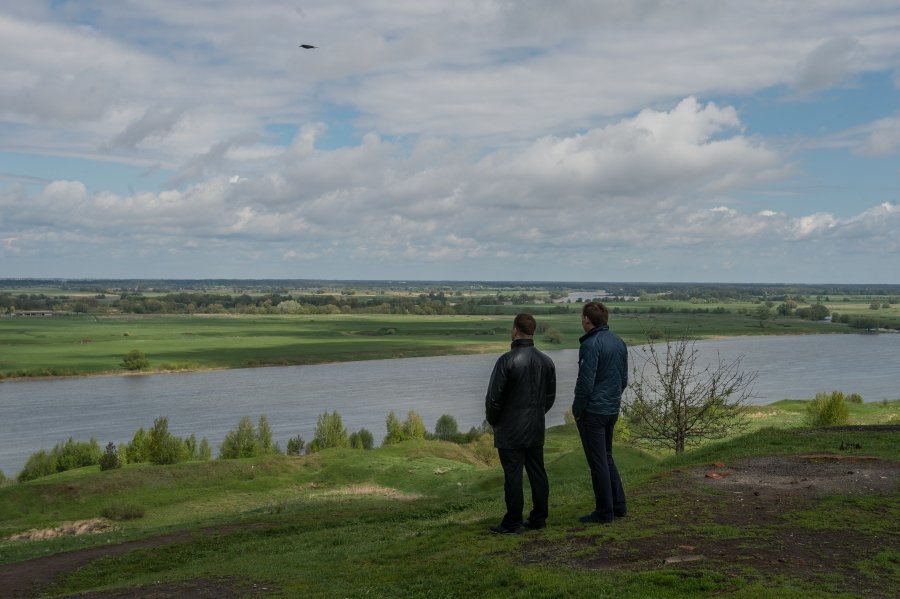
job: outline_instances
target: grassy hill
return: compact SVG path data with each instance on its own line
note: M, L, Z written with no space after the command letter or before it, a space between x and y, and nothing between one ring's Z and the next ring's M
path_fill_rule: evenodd
M548 529L515 537L491 535L487 529L503 515L500 466L484 463L473 448L435 441L410 442L375 450L328 450L309 456L192 463L165 467L135 465L107 472L83 468L0 490L0 588L51 597L91 591L90 597L169 596L380 597L693 597L697 596L764 597L896 596L900 590L900 436L895 427L853 427L831 430L763 428L744 437L706 446L681 456L660 458L627 446L616 451L629 496L630 516L606 526L580 524L576 517L592 510L588 473L574 427L564 426L549 430L545 456L551 483L551 512ZM71 535L57 528L67 522L95 529L93 534ZM36 540L10 540L18 532Z

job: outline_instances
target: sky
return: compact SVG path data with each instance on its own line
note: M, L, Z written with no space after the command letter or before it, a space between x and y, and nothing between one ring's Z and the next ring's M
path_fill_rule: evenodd
M70 0L0 0L0 278L182 278L736 282L757 283L900 283L900 3L896 0L683 0L307 0Z

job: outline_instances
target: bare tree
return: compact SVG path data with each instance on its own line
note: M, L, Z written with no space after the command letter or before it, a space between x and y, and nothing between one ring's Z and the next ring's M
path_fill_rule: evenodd
M672 449L677 453L682 453L687 445L695 445L705 440L720 439L730 434L743 431L748 424L744 409L752 395L752 387L758 372L745 372L740 369L742 356L727 362L717 355L717 361L704 367L698 364L698 351L686 332L674 339L667 331L664 335L664 345L648 343L639 349L641 363L635 364L629 386L631 393L626 403L626 409L635 439L652 445Z

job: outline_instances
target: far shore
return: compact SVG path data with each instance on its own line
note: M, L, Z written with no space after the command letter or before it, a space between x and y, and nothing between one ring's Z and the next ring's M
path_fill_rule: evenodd
M5 382L43 381L111 377L139 377L143 376L185 374L229 370L302 366L345 363L375 360L399 360L417 357L438 357L460 355L489 355L497 352L485 351L459 351L457 352L445 352L420 356L390 356L374 357L357 360L313 360L289 364L281 363L260 364L243 366L222 366L194 367L179 369L151 369L138 371L114 370L98 372L90 372L61 375L0 377L0 385ZM852 331L784 333L773 331L758 334L736 335L727 335L715 334L698 337L696 341L710 341L749 337L780 336L778 337L819 335L868 334L877 334ZM569 347L549 347L541 343L539 347L544 351L556 351L575 348ZM876 333L900 333L900 331L887 329Z

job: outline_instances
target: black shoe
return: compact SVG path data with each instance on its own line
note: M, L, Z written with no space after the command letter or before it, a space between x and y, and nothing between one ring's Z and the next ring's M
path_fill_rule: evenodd
M579 517L579 521L583 523L599 523L606 524L611 522L614 520L604 520L599 517L596 512Z
M627 511L616 511L618 512L614 512L615 517L618 518L623 518L627 516Z
M502 524L499 525L493 526L490 527L490 531L495 534L519 534L523 533L525 529L521 524L513 528L506 527Z
M529 519L523 523L524 528L531 530L538 530L543 529L547 526L545 521L533 521Z

